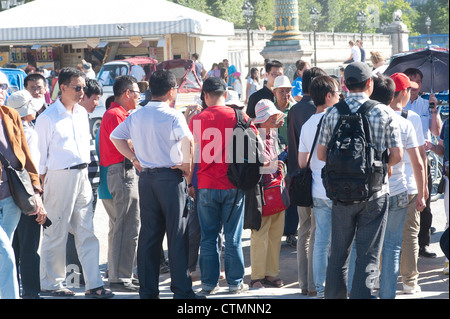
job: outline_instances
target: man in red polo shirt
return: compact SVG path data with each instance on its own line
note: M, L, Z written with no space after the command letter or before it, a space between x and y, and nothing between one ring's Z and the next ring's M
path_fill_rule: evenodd
M117 291L138 291L138 286L133 285L132 280L134 263L136 255L138 233L140 224L139 215L138 186L138 177L134 168L135 157L130 160L126 159L116 148L110 140L110 134L116 127L126 119L130 111L136 108L139 101L140 93L136 78L125 75L115 79L113 87L114 99L110 107L104 114L100 128L99 139L100 165L107 167L107 182L108 188L113 198L115 216L109 216L113 229L112 246L108 255L108 279L110 283L110 288Z
M201 272L202 290L199 295L207 295L217 293L220 270L220 260L217 245L217 239L222 226L225 238L225 272L230 293L239 293L249 288L243 281L245 273L245 268L241 242L244 212L244 191L236 188L228 179L227 174L229 163L226 157L228 153L228 144L237 121L234 109L225 105L225 99L227 94L226 85L220 78L210 77L203 83L202 99L208 107L193 117L189 123L189 128L193 133L199 160L197 176L198 180L198 216L201 229L201 239L199 261ZM253 128L256 132L256 127L252 124ZM246 114L244 119L249 120Z

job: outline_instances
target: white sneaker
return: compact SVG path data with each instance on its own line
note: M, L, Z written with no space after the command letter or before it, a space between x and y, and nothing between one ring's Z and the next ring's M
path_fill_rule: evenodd
M249 290L249 286L247 284L243 283L242 283L237 287L229 288L229 293L232 294L239 294L245 291Z
M421 290L420 286L416 284L417 285L412 286L404 284L403 285L403 293L406 294L411 294L420 293L421 291Z

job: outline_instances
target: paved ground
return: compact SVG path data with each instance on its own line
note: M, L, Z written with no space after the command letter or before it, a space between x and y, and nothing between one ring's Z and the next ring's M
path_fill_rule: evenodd
M433 251L437 253L438 257L433 259L425 258L419 258L419 270L420 272L419 283L423 292L413 295L401 294L401 284L398 284L397 299L449 299L449 276L442 273L445 261L445 257L442 252L439 245L439 240L445 227L446 220L443 199L432 203L433 221L433 226L437 230L432 236L432 242L431 247ZM220 280L220 292L208 298L213 299L312 299L301 294L298 284L297 271L297 258L296 249L289 246L285 243L283 237L283 243L281 248L280 265L280 278L284 279L285 287L279 288L251 289L244 293L237 295L229 294L225 280ZM100 201L96 210L94 220L96 233L101 243L100 260L101 269L103 276L106 269L106 259L108 223L108 218ZM243 236L243 242L246 270L244 282L250 283L250 231L246 230ZM172 294L170 288L170 274L162 274L160 277L160 288L161 292L160 297L163 299L172 299ZM114 299L138 299L138 293L128 293L116 292ZM194 290L198 292L201 288L200 275L199 269L193 273L193 280ZM75 289L76 295L74 299L84 299L84 287Z

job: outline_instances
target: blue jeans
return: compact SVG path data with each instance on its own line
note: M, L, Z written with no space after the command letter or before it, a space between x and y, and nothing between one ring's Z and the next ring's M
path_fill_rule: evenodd
M394 299L396 295L397 280L399 272L401 248L402 246L403 231L408 205L408 196L406 191L403 193L389 197L389 207L383 246L382 255L380 286L379 297L382 299Z
M8 197L0 201L0 299L19 299L19 288L18 286L14 252L12 246L13 235L20 219L21 212L11 197Z
M387 218L388 200L387 193L376 199L365 202L348 205L344 205L339 203L333 204L332 213L332 235L329 264L328 262L325 290L325 298L330 299L347 299L347 272L349 255L353 241L355 238L356 252L356 261L350 298L355 299L367 299L372 298L371 292L374 283L379 273L379 259Z
M244 260L241 240L243 227L244 207L244 191L236 189L225 190L207 189L199 189L198 194L198 214L201 230L201 238L199 264L201 271L201 277L203 289L207 290L211 290L218 285L220 270L220 262L218 244L218 239L222 226L225 239L225 259L224 257L226 279L230 288L235 288L241 286L245 272ZM236 194L238 195L235 205L233 206ZM233 209L229 221L228 219L231 209Z
M316 225L315 234L315 239L313 253L313 275L317 293L324 293L326 277L326 271L328 263L328 258L331 239L331 221L332 201L328 199L313 198L313 212L315 216Z

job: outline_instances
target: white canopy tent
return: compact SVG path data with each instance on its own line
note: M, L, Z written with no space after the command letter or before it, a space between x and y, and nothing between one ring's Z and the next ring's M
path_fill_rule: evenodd
M116 0L36 0L0 13L0 45L59 43L85 41L90 38L97 38L101 41L137 36L157 38L167 34L175 34L180 33L205 37L226 37L234 35L234 24L177 4L163 0L134 0L130 1Z

